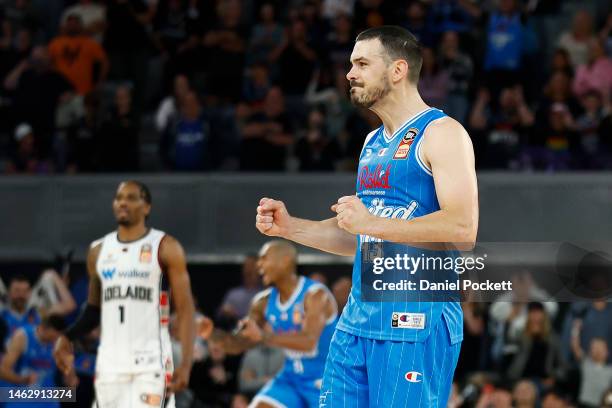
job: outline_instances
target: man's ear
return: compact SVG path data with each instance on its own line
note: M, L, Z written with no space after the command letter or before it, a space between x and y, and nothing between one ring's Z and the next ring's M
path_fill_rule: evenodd
M391 76L392 82L396 83L397 82L401 81L404 77L408 77L409 71L409 67L407 61L403 60L404 59L400 59L393 62L393 68Z

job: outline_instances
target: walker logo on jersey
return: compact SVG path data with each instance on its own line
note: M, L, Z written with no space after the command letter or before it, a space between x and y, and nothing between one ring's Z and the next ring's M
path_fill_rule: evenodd
M394 312L392 315L392 320L391 325L393 328L410 329L425 329L425 313L414 313Z
M407 372L404 377L406 380L407 381L413 383L418 383L422 382L422 373L421 373L414 371L410 371L412 372Z
M101 273L103 278L106 280L112 280L115 276L118 278L131 278L144 279L148 279L150 275L150 271L139 271L134 269L127 271L116 271L116 268L108 269L103 269Z
M115 267L111 269L103 269L101 273L103 278L106 280L111 280L113 277L116 271Z
M419 131L415 128L410 128L406 133L402 139L393 157L394 160L398 160L405 159L408 157L410 150L412 144Z
M152 248L150 244L147 243L142 245L140 250L139 261L142 263L150 263L152 258Z
M152 288L147 287L135 286L129 286L125 287L117 286L112 286L104 289L104 301L119 300L129 299L149 302L153 302L152 295Z
M382 164L378 164L374 170L370 170L369 166L363 166L360 173L359 178L359 190L368 189L390 189L389 180L391 164L384 170Z
M148 405L156 406L160 406L161 404L161 395L155 394L148 394L144 393L146 394L141 394L140 398L142 402Z

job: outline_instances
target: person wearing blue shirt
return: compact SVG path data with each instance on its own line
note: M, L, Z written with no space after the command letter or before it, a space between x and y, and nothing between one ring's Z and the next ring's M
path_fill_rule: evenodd
M446 407L463 335L462 311L458 302L448 298L438 302L410 301L365 301L362 291L362 244L371 242L407 244L418 242L462 243L468 248L474 245L478 226L478 198L473 149L469 135L459 123L442 112L425 104L416 90L423 58L421 46L412 34L401 27L383 26L366 30L358 35L350 60L352 66L348 74L351 100L357 106L370 109L381 119L383 125L367 134L360 157L355 195L341 197L331 208L335 216L322 221L312 221L291 216L283 202L267 197L261 199L257 208L256 227L263 234L282 238L338 255L355 256L352 290L332 338L320 395L320 407Z

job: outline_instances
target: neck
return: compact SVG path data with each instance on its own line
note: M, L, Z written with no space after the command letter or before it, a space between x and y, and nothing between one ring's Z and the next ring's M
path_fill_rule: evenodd
M147 233L148 229L144 223L133 225L130 226L119 225L117 231L119 241L133 241L138 239L142 237Z
M298 283L299 278L296 273L291 273L286 277L282 279L275 285L279 292L281 302L286 302L293 293Z
M396 132L406 121L413 117L418 113L428 108L428 106L422 99L414 85L407 87L400 87L390 93L370 108L381 120L388 135L390 136Z

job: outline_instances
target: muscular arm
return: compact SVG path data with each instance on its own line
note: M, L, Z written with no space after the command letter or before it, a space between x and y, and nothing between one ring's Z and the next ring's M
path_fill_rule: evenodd
M238 334L232 334L220 329L214 329L214 330L209 340L220 342L227 354L240 354L256 345L256 343L249 340ZM248 318L253 320L259 327L263 327L265 324L265 310L267 305L268 297L266 296L262 296L260 297L256 297L252 303L249 311Z
M291 217L291 228L288 234L285 238L300 244L321 250L333 254L345 256L354 256L356 249L356 236L338 227L336 217L320 221L313 221Z
M103 244L99 244L90 248L90 249L87 255L87 270L89 278L88 292L88 296L87 300L88 304L95 306L100 307L101 303L101 289L102 287L100 279L97 273L96 266L97 260Z
M478 196L472 144L468 134L459 123L449 118L444 118L431 124L426 131L421 148L421 158L432 170L440 210L427 215L409 220L389 219L373 217L364 229L364 233L388 241L402 243L427 242L474 243L476 238L478 223Z
M325 326L327 319L333 314L333 307L327 291L323 290L318 290L307 295L304 304L305 312L303 328L300 332L293 333L271 334L264 335L264 343L270 346L281 347L298 351L308 352L314 349Z
M51 306L47 311L48 315L54 314L58 314L64 316L71 313L75 310L77 306L75 301L68 288L64 282L58 274L54 271L51 276L52 276L53 284L56 292L59 298L59 302Z
M10 383L17 384L29 384L29 378L16 374L14 370L15 365L21 355L25 349L27 339L23 330L18 329L8 343L6 355L5 353L0 364L0 378Z
M160 261L165 268L169 279L173 300L177 315L178 330L182 353L181 366L190 371L193 359L193 347L195 336L195 324L194 320L195 308L191 289L189 276L187 270L185 254L181 245L176 239L170 236L166 236L161 243L159 251L160 255Z

